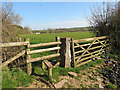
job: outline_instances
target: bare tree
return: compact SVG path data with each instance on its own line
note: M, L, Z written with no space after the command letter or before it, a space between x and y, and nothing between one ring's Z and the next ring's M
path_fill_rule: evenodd
M2 36L3 42L8 42L16 40L17 35L18 37L18 32L20 32L20 29L14 25L19 25L22 19L19 15L14 12L13 11L12 9L13 7L11 3L3 3L2 6L2 13L1 11L2 15Z
M120 50L120 46L119 48L120 42L120 4L118 3L104 3L104 1L102 7L96 7L96 9L91 11L92 15L92 16L90 20L89 20L91 24L95 29L94 33L98 36L102 36L105 35L110 37L110 43L112 47L112 49L114 49L118 51Z
M24 34L25 30L25 29L20 26L20 23L22 19L19 15L20 14L15 14L17 13L13 12L13 9L12 11L13 7L11 3L3 3L2 5L2 9L0 13L2 14L2 18L1 16L2 20L2 42L4 43L11 42L15 41L16 42L18 38L18 37L20 34ZM6 48L2 48L2 58L3 58L2 62L4 62L17 54L23 50L23 47L8 47ZM20 61L24 61L24 58L26 57L23 56L19 58L18 59L10 64L8 65L11 66L18 64L18 60L20 63Z

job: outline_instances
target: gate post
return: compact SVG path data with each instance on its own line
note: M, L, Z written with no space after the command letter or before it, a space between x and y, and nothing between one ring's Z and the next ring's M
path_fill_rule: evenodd
M61 43L62 41L60 52L60 66L63 67L67 68L71 67L71 63L70 65L71 59L71 54L70 47L71 43L70 45L71 41L71 38L65 37L67 38L60 38Z

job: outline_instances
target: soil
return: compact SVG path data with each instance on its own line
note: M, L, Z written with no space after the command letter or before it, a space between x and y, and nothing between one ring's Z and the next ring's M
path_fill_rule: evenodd
M68 75L69 76L60 76L59 75L58 80L52 80L56 82L56 83L53 83L53 85L57 83L57 82L55 81L59 81L58 82L64 79L68 81L66 82L65 83L61 88L103 88L105 87L108 82L109 84L109 80L106 78L101 74L96 71L98 69L102 66L100 65L98 65L94 67L90 67L89 69L84 70L79 73L78 73L76 77L72 77ZM35 81L28 85L30 86L27 87L17 87L20 88L50 88L50 86L39 80L37 80Z

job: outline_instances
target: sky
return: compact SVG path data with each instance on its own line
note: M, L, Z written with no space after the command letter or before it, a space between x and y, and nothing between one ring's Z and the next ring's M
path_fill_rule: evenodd
M88 18L90 17L91 12L90 8L92 8L97 4L101 4L102 2L70 2L13 2L13 11L20 15L22 17L22 21L21 24L23 27L27 26L31 28L33 30L40 30L52 28L64 28L81 27L85 27L89 26Z

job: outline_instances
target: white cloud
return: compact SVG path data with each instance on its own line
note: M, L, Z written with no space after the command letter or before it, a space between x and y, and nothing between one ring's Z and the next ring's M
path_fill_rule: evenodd
M51 28L66 28L79 27L84 27L89 26L89 22L87 20L83 19L79 20L74 20L66 21L56 22L43 24L35 25L30 25L30 28L34 30L39 30Z

